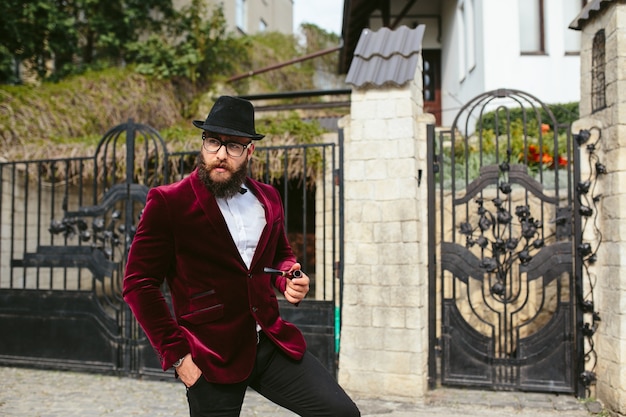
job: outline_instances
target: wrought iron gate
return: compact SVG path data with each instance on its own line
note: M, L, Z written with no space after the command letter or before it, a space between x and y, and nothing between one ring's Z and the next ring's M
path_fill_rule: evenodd
M112 129L104 135L93 156L43 160L0 163L0 217L2 228L0 246L0 364L163 377L160 364L148 341L121 297L121 285L127 252L150 187L180 179L193 169L197 152L169 153L164 141L153 128L130 121ZM286 226L294 251L317 287L310 298L296 309L287 302L281 303L281 315L301 327L312 353L334 374L338 341L339 283L339 223L341 182L339 146L330 144L257 147L251 167L256 177L279 185L287 215ZM301 183L294 184L290 162L300 158L302 171Z
M450 130L430 131L429 146L433 169L433 180L430 185L430 252L431 302L434 307L431 311L431 381L438 378L441 384L504 390L540 391L575 393L583 344L577 325L580 315L576 304L577 282L574 234L580 221L575 209L573 165L577 164L569 126L559 125L550 110L536 98L517 90L496 90L479 95L461 109Z

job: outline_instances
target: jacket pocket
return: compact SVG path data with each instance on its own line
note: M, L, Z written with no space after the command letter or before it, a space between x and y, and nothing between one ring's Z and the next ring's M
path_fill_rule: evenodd
M212 306L181 315L180 320L193 325L197 325L218 320L224 316L224 304L217 304Z

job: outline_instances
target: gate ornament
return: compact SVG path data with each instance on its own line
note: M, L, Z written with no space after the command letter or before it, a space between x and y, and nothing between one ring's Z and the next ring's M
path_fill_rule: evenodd
M91 161L94 169L94 205L81 205L74 211L68 211L68 187L62 204L63 216L61 220L52 219L48 231L53 235L61 235L65 238L62 245L38 245L36 252L24 254L23 264L28 267L72 268L86 268L93 272L95 278L103 282L106 277L111 278L123 265L127 249L134 236L136 228L134 211L136 205L144 205L149 187L169 177L168 162L169 155L164 141L154 128L133 122L130 118L127 123L116 126L105 133L97 147L96 154ZM141 171L136 171L135 163L137 148L144 159L141 165ZM78 245L68 245L68 241L75 238L79 240ZM90 227L88 224L88 218L92 219Z
M479 247L483 255L479 263L480 267L494 276L495 281L490 288L490 294L501 302L510 302L511 293L507 296L507 279L517 259L521 265L528 265L535 253L546 244L540 236L539 230L543 228L543 222L532 218L529 205L520 205L515 208L515 216L519 222L513 224L513 216L506 208L506 200L495 198L491 200L496 212L485 207L485 201L481 196L475 199L478 206L477 213L479 217L475 227L469 222L460 223L459 232L466 237L466 247L469 249L475 246ZM588 179L579 181L576 187L577 199L579 204L578 213L585 221L580 234L580 242L577 247L577 254L583 262L583 274L586 278L589 291L586 295L580 289L578 292L579 306L585 317L581 325L580 331L586 342L587 349L584 353L584 363L579 378L586 390L597 380L595 369L597 359L593 339L601 319L599 313L594 310L593 294L594 282L587 267L597 261L597 252L600 242L594 249L590 243L582 240L587 224L591 220L595 234L601 243L601 233L597 226L596 218L598 212L592 208L601 200L601 196L593 193L599 176L607 174L607 167L600 162L596 152L597 143L601 138L600 128L592 128L597 130L598 140L593 143L587 144L586 149L589 154L589 165L592 169ZM593 136L589 130L582 130L572 137L581 148ZM506 176L510 170L510 161L511 149L507 153L507 159L499 165L500 174ZM506 179L498 183L498 190L507 196L511 193L511 185ZM513 226L519 226L518 236L513 235ZM518 249L521 241L523 246Z
M119 235L126 236L124 223L116 227L122 213L118 210L114 210L111 215L110 223L105 225L105 219L102 217L94 217L90 231L85 220L79 217L65 217L60 221L52 220L49 230L53 235L63 234L66 238L70 239L76 236L82 242L92 242L92 249L98 250L102 252L107 260L114 260L114 250L120 247L122 241ZM126 239L131 241L134 236L135 226L133 225Z
M586 144L588 155L589 177L585 180L579 180L576 186L576 194L578 205L578 213L584 220L579 235L579 242L577 248L577 256L582 260L582 268L580 273L586 282L588 291L582 288L578 289L577 293L579 306L583 314L580 330L585 340L584 363L579 367L583 370L578 376L589 397L590 386L597 381L595 370L597 363L597 356L593 339L601 320L599 313L595 310L593 292L595 281L589 270L589 266L597 262L597 252L602 240L602 235L597 225L598 210L592 209L601 201L601 195L595 193L595 189L600 176L607 174L607 167L601 163L596 152L597 145L601 139L601 129L595 126L589 129L584 129L573 135L576 144L580 147ZM590 243L583 240L586 228L590 223L598 243L594 249ZM597 136L596 142L588 143L593 136Z
M164 140L154 128L129 121L106 132L93 155L29 161L0 162L0 204L2 215L0 251L0 328L5 329L0 346L0 361L4 364L34 364L38 367L108 373L131 376L163 378L162 365L120 294L126 251L132 240L150 188L178 180L191 173L198 150L169 153ZM312 222L323 230L340 228L343 199L343 134L339 133L338 143L277 144L263 148L253 163L258 178L264 182L281 181L291 184L289 178L307 178L311 186L318 184L317 192L303 184L301 196L285 188L284 201L291 201L291 194L302 200L302 224L306 225L317 197L329 204L322 217ZM280 310L285 319L303 325L310 351L335 375L339 346L339 304L342 296L336 287L324 285L307 305L296 307L281 301ZM334 247L340 237L332 235L322 242L329 259L318 264L318 282L328 283L341 276ZM302 239L292 237L295 250L300 251L304 263L315 266L315 238L307 239L307 226ZM290 217L288 224L300 236L300 230ZM169 302L168 285L163 285L164 295ZM278 175L278 166L289 176L284 178Z
M532 218L529 205L521 205L516 207L515 212L520 230L518 236L513 236L513 216L507 209L505 204L507 200L495 198L491 201L495 207L495 214L485 207L484 199L480 197L475 200L478 205L477 213L479 217L476 228L468 222L460 223L460 233L466 236L466 248L471 248L476 245L480 248L483 255L479 265L482 269L495 275L495 282L490 288L491 294L501 301L507 301L507 279L516 260L526 266L532 259L535 252L544 246L544 241L540 236L539 230L543 227L542 221ZM511 193L511 186L509 182L501 181L498 188L502 193L507 195ZM501 173L507 173L510 167L508 159L499 166ZM490 252L492 256L484 256L485 252ZM523 242L521 249L517 250L521 242ZM509 149L508 156L512 153Z
M593 170L589 178L581 178L581 158L585 148L593 154L597 146L595 130L573 132L570 119L556 117L550 108L535 97L518 90L500 89L483 93L461 108L449 129L429 130L428 153L435 174L429 184L429 207L435 208L429 218L429 259L429 280L433 307L429 311L430 322L434 327L429 359L429 376L434 387L439 376L442 385L468 386L507 390L574 393L582 398L596 379L593 338L601 320L593 302L593 270L586 267L596 261L597 242L601 241L597 229L583 236L584 226L596 228L600 196L595 194L595 178L608 169L593 156L582 176Z
M25 266L54 267L83 267L89 269L99 281L104 281L105 277L112 277L115 270L119 269L120 261L115 258L115 249L123 251L133 238L136 228L132 224L127 233L125 224L117 225L122 217L120 210L114 210L110 214L108 224L106 218L101 216L94 217L90 230L88 224L81 215L67 211L62 220L52 220L48 230L53 235L61 235L67 240L77 237L80 243L86 243L91 241L91 245L65 246L46 246L38 245L36 253L25 253L23 261ZM82 208L86 210L84 215L90 215L90 208ZM65 202L63 209L67 210Z

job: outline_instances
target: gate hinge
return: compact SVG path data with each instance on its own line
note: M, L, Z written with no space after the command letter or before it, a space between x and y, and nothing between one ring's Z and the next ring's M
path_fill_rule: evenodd
M439 173L440 169L439 164L439 155L437 154L436 153L433 157L433 161L432 172L435 174Z

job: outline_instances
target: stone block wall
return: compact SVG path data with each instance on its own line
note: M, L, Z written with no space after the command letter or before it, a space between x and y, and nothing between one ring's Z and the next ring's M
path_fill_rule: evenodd
M427 239L426 125L435 121L433 115L424 115L420 76L404 87L356 89L352 92L351 114L342 120L345 136L344 169L345 202L344 297L341 340L339 380L348 391L356 395L415 400L423 397L427 389L428 334ZM423 176L418 184L420 169Z
M604 402L607 407L622 414L626 414L626 191L623 186L626 182L626 2L614 2L586 23L582 33L581 64L581 86L580 119L574 126L574 133L581 129L589 129L595 126L601 128L602 136L597 154L609 172L600 177L597 194L603 196L597 207L599 215L598 227L602 236L591 235L587 237L601 243L598 252L598 261L590 270L592 279L595 283L594 295L595 301L595 310L599 312L602 320L594 338L597 355L597 380L592 395ZM591 107L593 39L599 30L605 30L605 66L606 108L594 112ZM583 148L582 161L587 157ZM585 167L588 172L593 167Z

